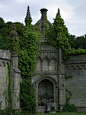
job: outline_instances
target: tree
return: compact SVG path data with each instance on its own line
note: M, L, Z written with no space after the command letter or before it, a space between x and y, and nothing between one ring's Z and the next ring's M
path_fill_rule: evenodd
M58 11L56 15L56 19L55 17L54 22L52 25L52 27L51 25L49 29L46 29L46 36L48 40L49 43L54 45L56 48L61 47L62 51L62 57L64 60L67 59L70 47L69 40L69 35L68 30L64 24L64 20L62 19L60 14L60 10L58 8Z
M23 80L21 84L21 94L20 98L21 106L22 110L27 111L30 113L35 113L36 111L36 99L35 94L31 80L32 75L33 77L33 72L35 71L36 65L38 59L39 49L40 44L39 41L41 37L40 33L35 30L33 25L31 24L31 20L25 20L27 21L26 24L26 25L23 30L23 37L22 41L23 45L22 43L23 48L19 53L19 68L21 71L21 73Z
M0 17L0 29L4 27L4 23L5 23L3 19L3 18Z
M77 44L77 39L75 35L70 35L69 38L69 42L71 46L71 48L75 48Z
M23 79L22 84L19 86L21 86L20 90L22 95L21 96L21 100L20 98L21 103L21 107L24 112L25 110L25 114L26 112L29 113L35 114L36 112L36 101L35 103L36 99L35 94L33 88L33 86L30 80L31 79Z

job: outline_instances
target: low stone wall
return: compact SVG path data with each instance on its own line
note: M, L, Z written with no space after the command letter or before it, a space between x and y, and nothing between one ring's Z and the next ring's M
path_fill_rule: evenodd
M5 107L7 107L9 105L8 100L8 88L9 78L10 76L11 83L10 90L11 88L12 104L11 102L12 108L12 109L16 109L14 110L20 109L20 100L19 96L20 90L20 81L22 81L21 74L21 72L18 68L18 56L17 56L15 51L14 54L11 54L9 51L5 50L1 50L0 48L0 97L1 109L5 109ZM8 62L11 68L9 71L10 71L10 75L9 76L8 69Z
M10 52L6 50L1 50L0 48L0 97L1 109L4 109L7 103L8 106L7 98L8 100L8 94L7 96L8 92L8 68L7 63L11 63L10 62L11 53Z
M42 113L44 113L46 110L46 106L38 106L37 108L37 112Z
M65 87L68 91L66 91L66 96L68 97L70 96L69 92L68 92L69 90L72 94L70 101L70 104L75 104L75 107L76 105L78 111L86 111L86 55L79 55L77 56L71 56L65 63L65 71L67 76L73 76L70 78L66 79L65 86Z

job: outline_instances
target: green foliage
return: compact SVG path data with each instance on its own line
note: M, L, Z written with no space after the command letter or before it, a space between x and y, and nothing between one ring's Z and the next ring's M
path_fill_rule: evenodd
M19 39L19 43L21 50L23 46L23 40L22 42L23 37L23 33L24 25L23 24L19 22L16 22L12 24L15 24L17 34L18 34Z
M76 37L75 35L70 35L69 40L69 44L70 42L71 48L79 49L77 48L86 49L86 44L85 46L86 42L86 35Z
M9 36L5 36L3 37L0 33L0 49L7 50L11 49L10 48L10 45Z
M22 96L21 94L20 98L21 96L21 103L22 101L21 106L22 110L30 113L35 113L36 111L36 105L35 101L36 99L35 95L32 84L29 78L27 79L23 79L22 83L20 88Z
M76 112L76 108L74 104L71 104L70 106L69 101L70 98L66 98L66 102L65 105L62 110L64 112Z
M46 35L45 35L48 40L49 43L54 45L56 48L61 47L62 51L62 56L63 62L68 59L71 55L77 55L86 54L86 44L85 46L86 42L86 35L84 36L77 37L74 35L70 35L68 32L68 30L64 24L64 20L62 19L60 15L60 11L58 9L58 13L56 14L56 18L54 19L54 23L48 27L46 29Z
M20 60L19 65L19 69L21 66L26 68L21 68L22 72L26 72L21 74L25 75L24 74L30 78L33 74L33 73L35 70L38 57L39 53L39 49L40 43L39 41L41 37L40 33L35 30L33 25L29 25L28 23L28 26L25 26L23 32L23 40L22 38L23 44L23 50L22 50L20 55L19 58L20 56L19 62ZM24 70L26 71L23 71ZM26 75L27 74L29 75Z
M66 97L66 102L62 110L62 112L76 112L77 111L75 105L74 104L70 104L69 101L72 95L72 93L66 89L67 92L69 93L70 97Z
M65 75L65 79L67 79L72 77L74 76L69 76Z
M79 47L76 51L74 48L71 50L70 51L70 55L72 56L77 55L86 54L86 49L80 49Z
M56 98L55 102L56 101L58 109L58 112L60 112L60 104L58 100Z
M17 39L9 39L10 41L10 51L16 51L17 55L18 55L19 50L20 52L19 42L19 38Z
M45 94L40 94L39 97L41 100L44 99L53 99L53 95L48 95L47 91Z
M11 31L13 27L13 23L11 22L7 22L6 24L2 18L0 18L0 49L2 49L6 50L10 49L10 45L11 45L13 50L17 51L17 53L19 57L19 68L21 71L21 73L23 80L21 84L21 92L20 96L21 102L21 106L23 110L28 112L31 113L33 112L34 114L36 111L36 106L35 99L36 101L35 95L32 84L30 80L33 75L34 70L35 71L37 59L38 59L39 52L39 48L40 44L39 41L41 37L40 33L38 31L40 30L39 25L41 24L38 24L38 28L36 27L35 29L33 25L31 25L31 19L30 21L26 20L26 26L18 22L15 22L16 28L17 28L16 30L19 36L19 39L21 40L14 41L16 40L11 41L11 44L10 44L9 39L10 31ZM54 18L54 22L51 26L51 24L48 25L50 26L46 28L46 36L48 40L49 43L54 45L56 48L61 47L62 49L62 56L63 60L64 60L68 59L71 55L75 55L86 54L86 49L80 49L82 48L86 48L85 43L86 36L84 37L76 37L72 35L70 36L68 32L68 30L64 24L64 20L61 18L59 10L58 12L55 19ZM68 101L69 99L70 98L66 99L66 103L64 108L63 111L73 111L75 110L75 106L74 105L70 105ZM72 49L70 49L70 44L71 46ZM47 97L45 96L45 98L49 98Z
M3 28L5 23L4 22L3 18L0 17L0 29Z
M62 56L64 60L68 58L68 54L70 46L69 41L69 35L68 30L64 24L64 21L59 15L60 12L58 10L58 12L55 19L54 20L53 26L52 24L49 28L49 30L47 27L46 32L46 38L47 38L49 43L54 45L56 48L61 47L62 49Z
M19 51L18 56L19 54L19 68L21 71L21 73L23 80L21 84L21 92L20 97L21 107L23 111L26 111L30 113L36 113L36 99L35 94L33 88L33 86L31 82L31 77L33 76L33 72L35 71L37 61L39 52L39 48L40 44L39 41L41 37L40 33L39 33L35 30L33 24L32 26L30 22L27 22L26 26L24 28L23 32L23 36L22 43L23 49Z
M6 107L5 110L1 110L0 108L0 115L11 115L12 111L11 107Z
M71 97L72 95L72 93L66 89L66 90L70 95Z

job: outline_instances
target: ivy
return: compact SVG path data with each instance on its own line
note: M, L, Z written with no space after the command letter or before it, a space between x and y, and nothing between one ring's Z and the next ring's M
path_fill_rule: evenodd
M74 76L69 76L65 75L65 79L72 78Z
M64 21L61 17L60 15L59 17L59 12L60 14L59 10L56 15L56 19L55 17L54 22L53 24L49 26L50 27L46 29L46 35L45 35L48 40L49 43L52 44L58 49L58 47L61 47L62 51L62 56L63 60L66 60L68 57L69 50L70 48L69 39L69 35L67 27L64 25Z
M67 92L69 93L70 97L66 97L66 102L62 110L64 112L76 112L77 111L75 105L74 104L70 104L69 101L72 95L72 93L66 89Z
M70 96L68 99L66 96L66 101L65 105L62 110L64 112L76 112L77 111L75 105L73 104L70 105L69 102Z
M56 15L56 19L55 17L54 22L51 26L50 24L49 27L47 25L46 31L46 35L45 35L49 43L54 45L56 48L57 50L59 46L62 50L62 59L64 63L69 57L70 59L70 56L77 55L86 54L86 49L79 48L77 49L72 48L71 50L71 47L69 39L70 41L69 37L70 39L70 34L68 33L68 29L67 28L64 24L64 20L62 19L60 15L60 13L59 9Z
M8 67L8 98L9 106L11 107L12 100L11 93L11 82L10 75L10 71L11 67L9 63L7 63Z
M33 88L33 84L31 82L31 78L34 74L34 72L36 68L36 64L38 59L39 51L40 43L39 41L41 37L41 35L38 31L37 29L36 31L33 25L32 26L30 22L27 22L26 26L24 27L23 34L22 45L23 47L21 51L20 49L18 53L19 59L19 69L21 70L22 82L20 86L20 97L21 107L23 111L27 111L29 113L36 113L36 101L35 90Z

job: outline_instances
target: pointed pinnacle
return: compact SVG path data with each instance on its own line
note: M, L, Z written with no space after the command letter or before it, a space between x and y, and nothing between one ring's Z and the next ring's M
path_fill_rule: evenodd
M32 19L30 14L29 5L27 9L27 14L26 18L29 20L33 20Z
M59 17L61 17L60 13L60 9L58 7L58 13L57 13Z
M29 12L29 7L28 5L27 12Z

